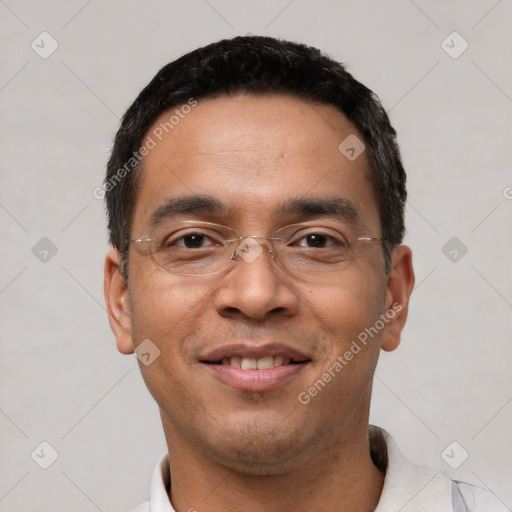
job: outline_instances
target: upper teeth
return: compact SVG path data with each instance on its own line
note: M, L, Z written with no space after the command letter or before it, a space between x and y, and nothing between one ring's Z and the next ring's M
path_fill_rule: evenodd
M228 365L246 370L247 369L259 369L259 370L272 368L272 367L290 364L291 359L287 357L277 356L266 356L258 359L254 358L250 358L235 356L222 359L222 365Z

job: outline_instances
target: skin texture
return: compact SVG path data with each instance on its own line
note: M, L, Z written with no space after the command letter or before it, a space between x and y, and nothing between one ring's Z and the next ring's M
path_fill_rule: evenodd
M194 507L201 512L235 510L259 511L326 510L373 510L378 503L384 476L371 462L368 443L368 421L372 379L380 350L393 350L398 346L414 281L410 249L403 245L393 251L393 269L386 275L381 244L369 244L350 267L340 272L311 277L286 274L265 253L252 263L238 262L229 272L207 276L177 276L158 269L142 246L130 246L128 289L119 272L119 254L114 249L108 253L105 266L105 294L111 326L121 353L130 354L144 339L150 339L162 351L150 366L139 365L144 379L159 406L168 447L172 480L171 501L178 512ZM349 134L359 135L351 123L332 106L312 104L285 95L265 96L241 95L203 100L144 158L140 187L131 226L131 239L148 236L148 220L153 211L167 200L180 195L209 194L226 205L226 212L216 214L200 213L179 217L230 225L242 234L265 235L277 227L292 223L320 219L314 216L279 218L274 209L288 199L301 197L322 198L337 196L350 200L359 212L361 235L379 238L381 233L376 196L368 178L369 164L365 153L351 163L337 148ZM263 392L240 391L226 384L199 362L207 352L227 344L241 342L257 346L276 341L297 348L312 360L292 379L279 387ZM403 309L306 405L296 399L326 372L361 333L397 302ZM153 128L168 119L164 113Z

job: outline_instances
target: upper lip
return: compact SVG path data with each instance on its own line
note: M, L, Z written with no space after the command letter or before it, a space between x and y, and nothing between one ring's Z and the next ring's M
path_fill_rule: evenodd
M286 345L273 343L271 344L259 345L239 343L221 346L208 353L200 359L203 362L218 362L225 358L229 358L234 356L238 356L244 358L252 358L257 359L268 356L280 357L286 357L296 362L303 362L311 360L308 356L294 348Z

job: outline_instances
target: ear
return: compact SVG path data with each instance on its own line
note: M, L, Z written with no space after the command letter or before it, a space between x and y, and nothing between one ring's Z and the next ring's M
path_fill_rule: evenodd
M117 250L111 249L107 254L105 262L104 273L104 292L110 326L116 338L116 344L119 351L123 354L131 354L135 351L131 335L131 315L128 290L120 271L121 256Z
M392 270L388 275L385 301L386 311L386 315L389 320L383 335L381 348L386 351L392 351L396 349L400 343L401 333L406 321L408 310L409 299L414 286L415 278L412 263L412 252L409 247L402 245L394 250L392 256Z

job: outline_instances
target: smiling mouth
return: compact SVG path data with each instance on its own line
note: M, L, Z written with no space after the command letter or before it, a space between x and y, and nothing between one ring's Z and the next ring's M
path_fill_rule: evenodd
M236 356L226 357L218 361L202 361L207 364L227 366L244 370L267 370L276 367L304 364L311 361L309 359L301 360L303 361L294 360L289 357L279 356L273 356L269 355L258 358Z
M254 343L233 343L216 349L200 358L199 362L217 379L232 388L242 391L260 392L274 390L289 383L300 375L313 361L304 353L290 345L279 343L272 343L262 344L258 346Z

